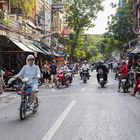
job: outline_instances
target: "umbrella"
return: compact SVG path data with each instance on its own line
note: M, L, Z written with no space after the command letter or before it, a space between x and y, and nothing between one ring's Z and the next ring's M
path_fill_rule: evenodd
M140 53L140 42L136 47L131 53L133 54Z

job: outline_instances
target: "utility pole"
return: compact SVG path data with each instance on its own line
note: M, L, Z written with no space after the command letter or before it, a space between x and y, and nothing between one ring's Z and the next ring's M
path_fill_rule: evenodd
M54 30L54 14L61 10L62 8L63 10L63 4L59 4L55 3L57 4L52 3L51 8L51 39L50 39L51 41L50 45L51 43L52 55L53 60L54 58L54 54L53 56L54 51L53 40L53 35L52 37Z

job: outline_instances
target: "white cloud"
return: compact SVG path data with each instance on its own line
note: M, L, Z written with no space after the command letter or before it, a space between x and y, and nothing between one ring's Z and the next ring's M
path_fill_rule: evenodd
M110 5L112 2L118 4L118 0L106 0L104 2L103 1L104 11L99 12L97 16L97 19L94 21L93 22L95 25L95 27L91 28L87 31L84 33L95 34L102 34L106 32L105 28L107 27L108 17L109 16L116 13L116 9L111 7Z

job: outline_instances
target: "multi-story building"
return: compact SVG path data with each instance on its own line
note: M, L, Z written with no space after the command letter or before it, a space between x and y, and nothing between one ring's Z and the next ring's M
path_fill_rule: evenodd
M38 42L38 48L34 43L33 41L36 40L40 41L41 36L47 32L50 31L51 25L50 18L51 20L51 0L36 0L34 4L33 3L32 13L27 17L23 16L22 13L21 9L18 7L17 9L11 5L10 6L9 0L0 0L0 8L2 12L5 16L0 19L1 21L5 20L10 21L7 25L5 22L0 22L0 67L4 67L17 68L20 60L18 56L22 56L23 59L28 53L31 53L38 57L40 56L44 56L40 54L45 54L45 57L49 55L49 51L44 49L46 48L45 44L43 48L41 42ZM40 64L40 60L38 58L39 62ZM9 59L12 58L14 59Z
M51 31L51 10L52 0L36 0L36 24L38 29L42 30L42 34L43 32L44 34Z
M130 4L132 7L132 15L133 25L137 31L138 30L140 33L140 0L126 0L126 2L130 3Z

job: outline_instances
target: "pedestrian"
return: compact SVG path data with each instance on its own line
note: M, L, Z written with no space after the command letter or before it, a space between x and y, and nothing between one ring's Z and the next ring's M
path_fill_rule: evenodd
M5 86L5 84L3 78L3 73L1 69L0 74L0 94L3 94Z
M53 88L54 86L56 85L56 81L57 71L57 65L56 65L54 60L53 59L51 66L50 64L50 68L51 82ZM55 83L55 85L53 84Z
M45 63L42 70L43 74L44 84L45 82L45 87L46 87L50 86L48 85L51 78L50 76L50 72L49 67L50 67L48 62L46 63Z
M130 95L135 96L138 90L140 83L140 59L138 59L137 64L138 65L136 69L136 80L133 94Z

